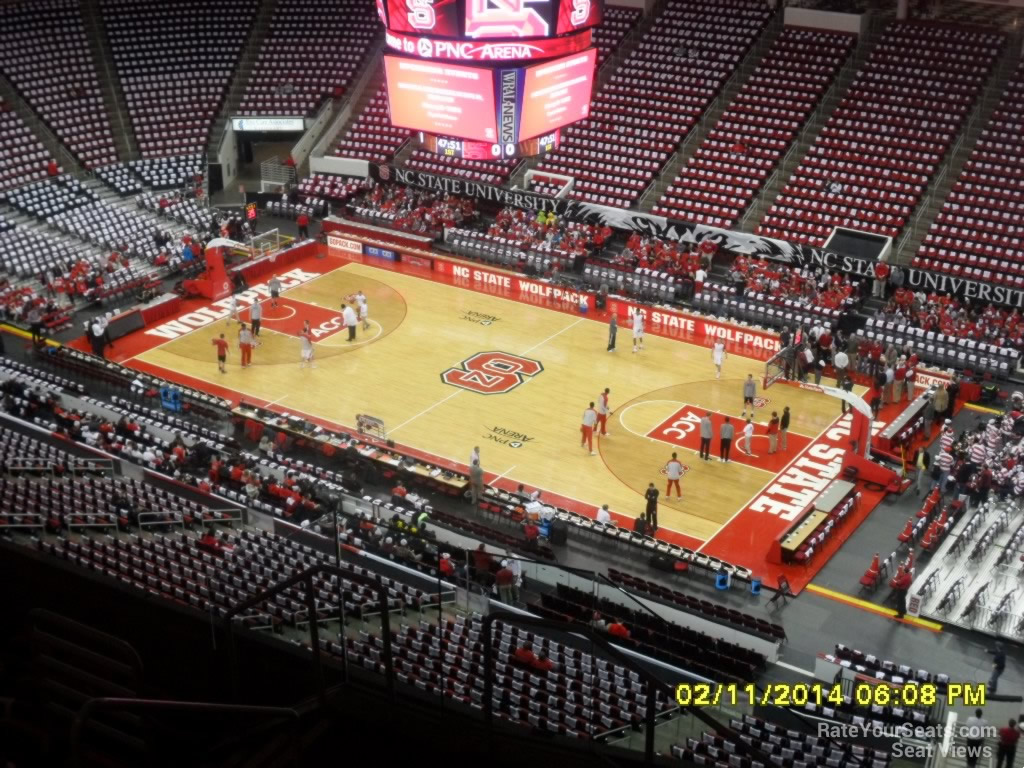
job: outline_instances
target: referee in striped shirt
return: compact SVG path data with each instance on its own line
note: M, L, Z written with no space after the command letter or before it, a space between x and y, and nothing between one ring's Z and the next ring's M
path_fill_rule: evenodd
M975 468L979 468L983 467L988 453L983 436L979 435L974 440L970 447L968 454L969 461Z
M939 444L942 450L947 451L952 451L953 444L955 440L955 434L951 425L951 422L947 419L943 427L940 437Z
M934 466L939 475L932 488L938 487L941 493L945 493L945 488L949 474L954 464L954 458L950 449L945 447L941 449L939 456L935 459Z

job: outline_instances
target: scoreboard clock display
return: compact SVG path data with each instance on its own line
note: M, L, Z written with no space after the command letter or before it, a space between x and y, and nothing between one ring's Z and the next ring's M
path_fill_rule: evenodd
M560 141L560 132L556 130L549 134L514 144L492 144L453 138L441 137L424 133L419 133L419 140L423 148L443 156L475 160L488 160L535 156L545 154L557 148Z
M479 39L545 38L595 27L602 21L603 0L376 0L378 13L388 30L397 32L416 33L452 38Z

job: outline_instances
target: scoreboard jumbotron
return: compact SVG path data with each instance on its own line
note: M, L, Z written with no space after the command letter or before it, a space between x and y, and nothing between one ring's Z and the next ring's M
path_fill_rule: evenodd
M602 20L602 0L377 0L377 10L386 27L385 69L390 116L393 125L418 131L421 145L439 154L474 159L494 159L542 154L557 147L561 128L589 116L597 53L591 42L592 28Z

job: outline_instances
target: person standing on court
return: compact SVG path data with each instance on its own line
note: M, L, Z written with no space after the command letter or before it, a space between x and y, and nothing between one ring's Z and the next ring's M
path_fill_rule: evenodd
M713 426L710 412L706 412L700 421L700 457L706 461L710 461L710 454L711 442L713 435Z
M225 365L227 353L229 345L228 341L224 338L224 334L220 333L219 338L213 340L212 344L216 347L217 351L218 368L220 373L226 373Z
M582 417L581 432L581 447L587 448L592 456L596 454L593 448L593 438L594 428L598 420L598 415L595 409L593 402L590 402L588 407L584 412Z
M722 366L727 356L724 342L717 338L713 345L712 352L712 359L716 369L716 379L720 379Z
M633 352L643 351L643 343L645 315L642 310L634 311L632 324L633 332Z
M261 303L257 300L252 306L250 311L251 329L254 337L258 337L260 332L262 313Z
M854 383L852 378L848 374L843 380L840 387L846 392L852 392ZM840 399L842 412L844 415L847 411L847 410L852 408L845 399Z
M475 509L479 503L484 493L484 474L478 458L473 461L470 470L470 500Z
M653 535L657 529L657 509L659 492L652 481L645 493L646 504L644 518L647 525L647 531L649 535Z
M670 459L665 466L665 472L667 477L666 498L670 497L673 486L676 488L677 500L681 500L681 494L680 481L683 470L682 464L678 461L677 454L673 452Z
M239 335L239 344L241 360L241 368L247 368L251 363L251 357L254 340L251 332L244 322L240 324Z
M777 452L778 444L778 435L780 427L780 421L777 412L773 411L767 426L767 433L769 441L769 446L768 453L773 454Z
M729 461L731 446L734 436L734 427L729 416L725 416L724 421L719 431L720 443L720 461L728 464Z
M348 331L348 341L354 341L356 338L356 327L358 318L355 310L350 306L343 303L341 307L342 310L343 322Z
M841 348L834 354L833 362L836 378L836 387L841 386L850 364L849 355Z
M281 288L281 283L276 275L271 277L270 281L268 282L268 286L271 297L271 307L273 308L277 307Z
M612 413L609 400L610 388L606 387L599 396L597 407L599 434L602 438L610 435L606 428L608 416Z
M617 318L615 313L613 312L610 317L609 323L608 342L607 351L614 351L616 346L617 324Z
M474 446L471 452L469 460L469 466L472 466L474 462L480 462L481 458L479 446Z
M751 417L747 417L743 428L744 448L744 452L748 455L752 455L751 450L751 442L754 430L752 419Z
M745 417L747 412L747 408L748 402L750 407L750 415L753 416L754 412L754 402L756 394L756 383L753 379L752 374L748 374L747 378L743 384L743 410L741 415Z
M790 410L789 406L785 406L782 414L780 418L779 429L779 437L782 451L786 451L788 447L787 442L788 432L790 425Z

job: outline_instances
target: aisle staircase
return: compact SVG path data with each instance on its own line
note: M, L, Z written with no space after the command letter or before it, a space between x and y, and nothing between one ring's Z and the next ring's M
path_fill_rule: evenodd
M108 45L98 0L83 0L82 13L87 37L97 73L99 77L103 101L111 127L115 147L119 160L123 163L138 159L141 155L132 129L123 89Z
M278 0L261 0L246 42L232 77L227 94L211 128L208 150L209 162L216 163L220 144L229 120L239 109L247 85L252 75L260 51L269 32L271 19Z
M776 13L771 19L710 106L704 112L699 123L685 138L679 148L645 192L639 203L640 211L650 212L679 174L717 125L719 120L784 29L783 13Z
M39 116L17 92L6 76L0 75L0 99L13 110L40 141L52 158L56 160L66 173L80 175L84 174L84 168L78 160Z
M932 179L906 230L902 234L895 248L896 254L895 263L908 264L914 257L956 183L977 142L997 107L1021 59L1021 42L1019 36L1009 39L1005 49L997 61L980 97L953 147L948 153L940 169Z

